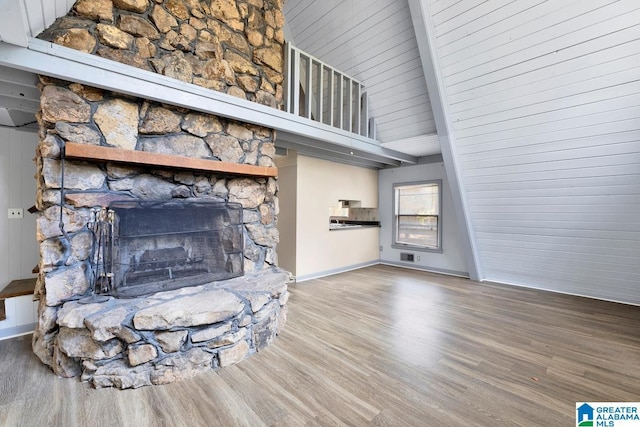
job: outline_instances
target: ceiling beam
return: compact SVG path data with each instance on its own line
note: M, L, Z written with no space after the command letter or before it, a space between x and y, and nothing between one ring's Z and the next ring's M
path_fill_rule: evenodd
M38 80L35 74L26 72L18 69L0 66L0 81L10 83L37 88L37 82Z
M27 49L0 43L0 66L15 68L121 93L245 122L267 127L292 134L314 139L322 143L346 147L379 156L413 164L417 163L417 157L381 147L378 141L304 118L273 108L194 85L186 83L154 73L40 40L31 38Z
M32 113L36 113L39 109L39 101L18 98L7 96L0 94L0 106L9 110L15 110L27 112Z
M349 154L344 154L323 150L319 148L296 143L280 139L276 141L276 147L294 150L298 151L298 154L337 162L354 166L372 169L381 169L387 167L387 164L353 156Z
M420 157L429 155L438 154L440 153L440 145L437 133L433 133L429 134L425 134L393 141L382 142L383 147L409 153Z
M353 158L359 158L378 163L384 167L388 166L392 166L396 167L401 165L400 161L377 155L349 147L324 144L320 143L316 140L302 136L292 134L285 132L279 132L276 142L276 146L280 142L286 142L295 144L299 146L304 146L315 149L320 150L337 155L346 156ZM286 148L294 148L289 146Z
M433 112L447 178L452 196L458 228L460 232L469 274L472 280L481 281L484 277L482 271L469 210L467 204L462 175L458 166L459 161L456 152L455 138L446 96L444 81L439 62L439 58L435 42L436 38L427 0L408 0L409 6L417 41L429 96Z
M40 91L35 87L24 86L16 84L0 81L0 94L1 96L34 101L39 103L40 97Z

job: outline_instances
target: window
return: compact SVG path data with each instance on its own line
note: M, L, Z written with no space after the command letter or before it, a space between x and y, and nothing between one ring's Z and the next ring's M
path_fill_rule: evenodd
M399 184L394 186L394 231L393 242L394 246L404 248L408 247L418 250L430 250L441 251L441 224L440 217L441 195L441 180L421 183Z

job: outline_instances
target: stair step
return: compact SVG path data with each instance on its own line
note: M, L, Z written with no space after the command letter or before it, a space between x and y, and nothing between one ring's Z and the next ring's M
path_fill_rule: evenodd
M0 291L0 321L5 320L6 318L6 313L4 300L9 298L27 295L33 295L36 283L36 278L30 278L28 279L24 279L14 280L9 283L5 288Z

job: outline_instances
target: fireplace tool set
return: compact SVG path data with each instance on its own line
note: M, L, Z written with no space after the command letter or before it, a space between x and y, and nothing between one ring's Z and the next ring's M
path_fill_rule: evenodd
M92 210L92 219L86 226L92 234L92 243L90 257L90 288L93 294L80 300L80 303L94 303L107 301L111 298L105 293L109 293L113 285L113 280L112 263L114 248L113 236L114 224L114 211L107 208L96 208Z

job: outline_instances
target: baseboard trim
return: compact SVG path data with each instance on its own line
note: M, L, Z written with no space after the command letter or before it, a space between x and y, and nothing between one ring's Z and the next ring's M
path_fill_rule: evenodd
M321 272L296 277L295 282L302 282L329 276L366 267L376 265L386 265L410 269L447 275L465 278L469 278L469 273L452 270L443 269L413 265L405 263L380 260L376 260L363 263L357 264L335 269L328 270Z
M300 276L296 276L295 281L297 283L320 278L329 276L341 273L359 269L370 266L379 264L381 262L378 260L374 260L366 262L352 265L335 269L328 270L316 273Z
M595 296L552 289L540 286L531 285L518 283L514 282L491 279L485 278L482 282L488 283L529 289L566 295L595 300L603 301L612 303L628 305L640 307L639 303L632 302L602 297Z
M30 323L32 324L27 324L9 328L0 329L0 341L25 335L33 333L36 327L36 323Z
M466 278L469 278L469 274L466 272L430 267L422 266L399 262L392 261L380 260L379 264L392 266L422 271L429 272L451 276Z

